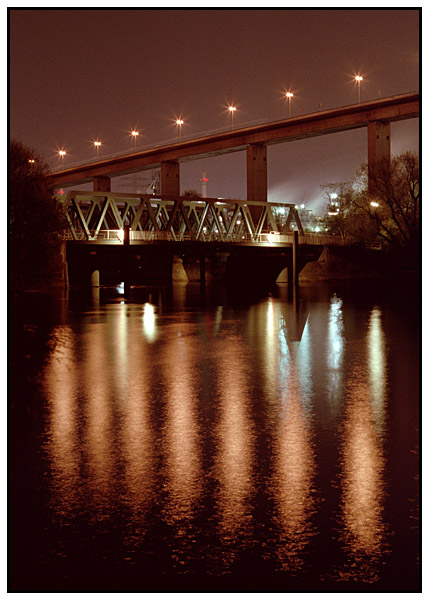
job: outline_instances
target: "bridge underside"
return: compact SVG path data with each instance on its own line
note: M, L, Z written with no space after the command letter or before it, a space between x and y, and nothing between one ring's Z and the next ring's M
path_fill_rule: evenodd
M175 263L181 263L189 281L216 280L256 286L275 283L282 270L286 268L292 275L293 263L293 246L281 247L272 245L207 242L161 242L132 244L128 246L121 245L83 242L67 242L67 257L70 285L89 285L93 271L99 271L100 285L118 284L121 280L131 285L166 284L171 282ZM318 260L324 246L308 245L299 246L298 273L308 262Z

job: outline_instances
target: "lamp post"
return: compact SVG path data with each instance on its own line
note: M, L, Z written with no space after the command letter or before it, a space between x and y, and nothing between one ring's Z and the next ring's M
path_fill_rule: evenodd
M100 141L96 140L98 141L94 141L93 144L96 149L97 158L99 155L99 149L101 145L102 145Z
M235 106L231 106L231 104L228 108L229 111L231 116L231 130L233 130L233 124L234 114L236 110L237 110Z
M60 149L58 153L61 159L61 165L63 168L64 164L64 156L66 155L66 151L62 150L61 151Z
M181 139L182 135L182 126L184 123L184 121L180 118L176 120L176 125L178 126L179 130L179 139Z
M360 87L362 80L363 82L363 77L359 75L356 75L355 78L356 83L357 81L358 91L358 103L360 103Z
M287 92L286 91L285 96L288 100L289 108L289 119L291 116L291 100L293 96L293 93L291 92Z
M131 131L131 136L134 137L134 145L136 149L136 140L138 135L139 137L139 132L135 130Z

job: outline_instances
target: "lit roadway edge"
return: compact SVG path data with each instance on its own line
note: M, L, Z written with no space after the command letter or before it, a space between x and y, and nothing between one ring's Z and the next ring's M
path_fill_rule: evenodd
M367 126L370 121L396 121L419 117L419 93L413 92L381 99L318 112L282 120L206 136L156 147L103 160L80 165L49 173L47 177L54 187L65 186L90 182L95 176L106 176L113 177L159 167L162 162L181 162L244 150L250 144L273 144L344 131Z

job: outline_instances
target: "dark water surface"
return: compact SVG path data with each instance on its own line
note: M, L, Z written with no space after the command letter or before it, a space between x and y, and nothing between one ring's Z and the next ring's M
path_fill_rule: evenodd
M255 296L244 290L240 294L207 287L203 297L198 285L132 289L127 298L119 287L95 292L72 290L67 298L32 295L12 307L9 430L9 590L352 590L416 591L420 590L419 455L419 304L402 285L388 287L362 283L301 287L299 297L282 287Z

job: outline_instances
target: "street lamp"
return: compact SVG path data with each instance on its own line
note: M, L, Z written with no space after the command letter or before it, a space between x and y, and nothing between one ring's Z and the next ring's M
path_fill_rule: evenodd
M363 82L363 77L359 75L356 75L355 78L354 78L357 83L358 87L358 103L360 103L360 87L362 80Z
M285 96L288 100L289 106L289 119L291 116L291 100L293 96L293 93L291 92L287 92L286 91Z
M233 130L233 124L234 114L236 110L237 110L235 106L230 105L228 108L229 111L231 116L231 130Z
M99 155L99 149L101 145L102 145L100 141L94 141L93 144L95 146L96 150L97 158Z
M179 130L179 139L181 139L182 133L182 126L184 123L184 121L180 118L176 120L176 125L178 126Z
M61 151L60 149L58 153L61 159L61 164L63 167L64 163L64 156L66 155L66 151L62 150Z
M139 132L135 130L134 130L132 131L131 132L131 136L135 137L134 138L134 143L136 149L136 140L138 135L139 137Z

